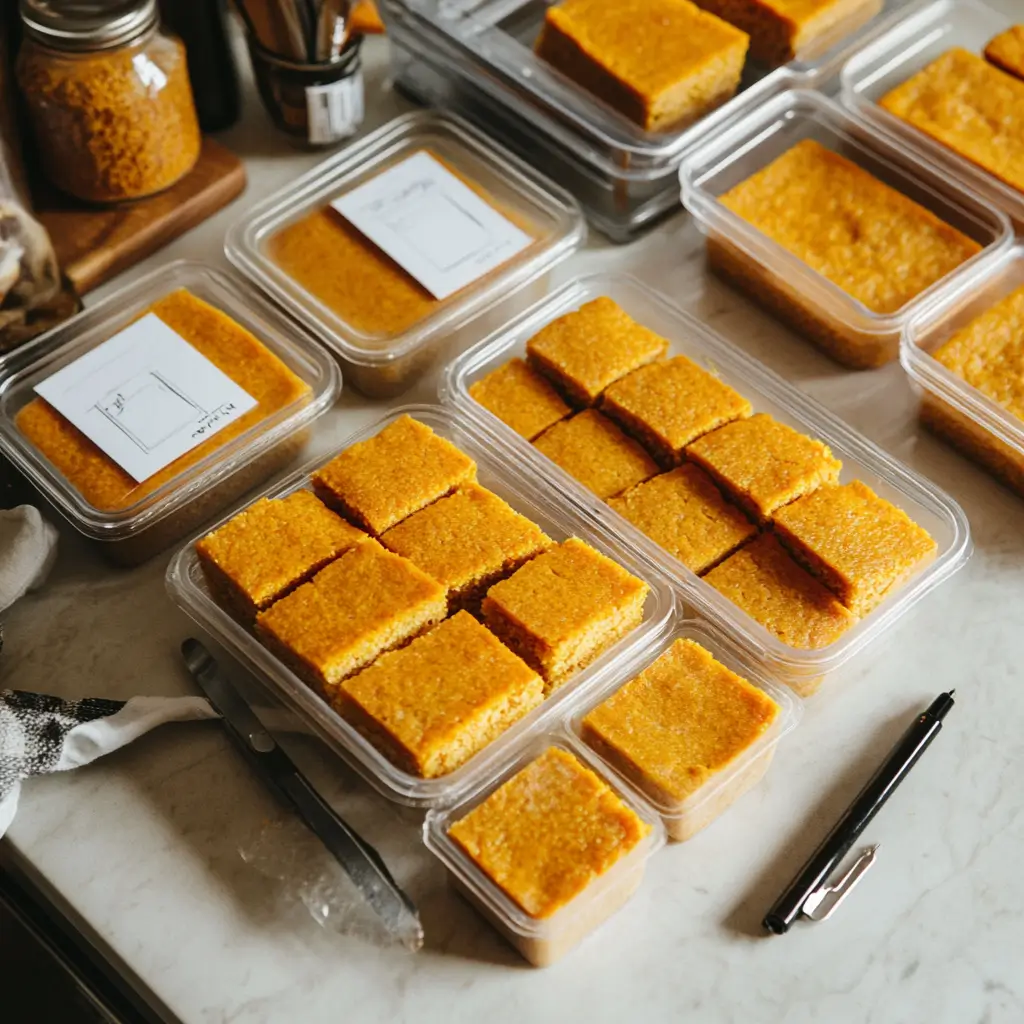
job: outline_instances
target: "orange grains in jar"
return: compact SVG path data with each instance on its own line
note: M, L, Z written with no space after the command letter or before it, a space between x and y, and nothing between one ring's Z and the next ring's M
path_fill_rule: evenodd
M18 60L17 77L28 108L43 169L57 187L75 197L94 203L112 203L146 197L168 188L191 170L199 156L201 139L182 43L159 29L156 0L116 0L100 5L71 0L20 0L25 36Z

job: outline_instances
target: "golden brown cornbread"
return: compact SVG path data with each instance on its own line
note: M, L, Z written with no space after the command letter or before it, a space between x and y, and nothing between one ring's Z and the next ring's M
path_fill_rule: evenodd
M582 406L593 404L605 388L631 371L664 355L669 347L666 340L636 322L612 299L602 296L549 323L527 343L527 357L529 364L550 379L572 402Z
M1024 79L1024 23L1012 26L996 36L989 42L984 51L984 58L1002 70L1020 79Z
M834 642L858 620L822 584L803 569L788 555L774 536L766 534L742 548L706 575L706 581L787 645L804 650L819 650Z
M511 576L492 587L481 604L485 624L531 666L543 675L549 692L565 681L570 674L579 670L640 623L649 586L579 539L571 538L531 560Z
M250 620L257 613L312 576L332 560L367 538L366 534L327 509L310 491L301 490L280 499L260 499L217 529L196 542L195 550L210 588L217 599L243 620Z
M580 726L583 739L654 801L656 806L671 818L679 819L688 801L720 773L727 769L764 735L777 719L781 709L768 695L720 663L701 645L690 639L679 639L652 664L584 717ZM696 831L694 819L667 822L672 838L688 838ZM728 804L716 800L713 815L700 814L701 828L749 787L730 789Z
M443 588L406 559L385 550L377 541L367 538L298 588L257 615L256 632L263 643L315 689L328 696L342 680L370 663L380 654L413 637L443 619L447 610Z
M649 835L651 827L639 818L599 776L561 748L549 748L448 829L448 834L492 881L530 917L547 919L576 898Z
M517 433L531 441L555 423L569 415L572 411L553 387L544 377L530 369L523 360L516 358L500 366L468 389L471 397Z
M936 542L902 510L881 498L859 480L845 485L827 485L775 512L773 523L775 532L799 563L820 580L856 615L863 617L935 555Z
M538 54L582 87L649 131L683 128L732 97L738 87L749 42L746 34L685 0L622 0L611 5L603 0L565 0L547 8L543 29L535 47Z
M381 540L385 547L409 559L446 589L450 609L465 608L475 612L484 594L489 587L553 543L536 524L517 512L495 494L470 482L444 498L414 514L383 534Z
M733 420L749 416L753 410L748 400L686 357L681 355L665 361L653 363L634 371L610 386L602 397L599 408L644 445L666 469L681 462L684 447L704 434Z
M952 48L878 101L881 107L1016 189L1024 191L1024 120L1019 112L1024 108L1024 82L1001 70L977 55L961 48Z
M618 497L609 500L609 505L693 572L702 575L754 536L758 530L737 507L728 503L707 474L695 465L686 464L637 486Z
M656 474L660 468L640 444L622 432L616 424L596 410L588 409L551 427L534 442L536 448L599 497L605 499L632 487Z
M811 438L763 413L759 413L747 419L733 422L700 438L686 449L687 457L707 471L725 492L756 520L765 521L779 508L823 484L838 481L841 464L823 442Z
M374 664L341 683L334 700L335 708L401 769L426 778L440 777L459 767L543 700L543 679L466 612L461 611L403 648L381 656Z
M108 513L128 508L153 493L217 450L286 408L311 399L311 389L251 333L226 314L182 288L163 297L138 315L154 314L258 402L255 407L142 482L137 482L42 398L34 398L15 415L16 428L94 508Z
M408 516L455 489L459 484L476 479L476 463L450 443L437 435L427 426L404 414L373 436L346 449L314 474L313 485L317 494L325 503L375 535L379 535Z

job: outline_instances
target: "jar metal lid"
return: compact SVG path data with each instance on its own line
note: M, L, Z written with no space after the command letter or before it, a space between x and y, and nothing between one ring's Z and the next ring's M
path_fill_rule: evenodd
M21 17L27 34L37 41L60 50L85 51L110 48L127 44L156 25L158 21L157 0L20 0Z

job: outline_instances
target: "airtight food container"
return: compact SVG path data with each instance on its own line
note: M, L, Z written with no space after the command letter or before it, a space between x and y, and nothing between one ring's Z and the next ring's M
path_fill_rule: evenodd
M226 237L226 255L248 279L314 334L340 361L352 386L370 397L391 397L407 389L427 369L442 346L461 347L544 293L548 272L583 242L586 223L573 197L459 118L446 113L419 112L398 117L254 206ZM331 204L343 204L363 186L395 181L394 175L426 155L439 164L524 236L523 246L455 291L440 298L395 261ZM477 229L451 208L409 202L411 194L388 185L387 204L373 210L373 224L391 233L400 232L429 270L451 270L446 261L467 259L461 254L452 257L442 245L455 233L461 240ZM487 252L488 236L468 240L468 253ZM407 186L418 187L421 181L409 179Z

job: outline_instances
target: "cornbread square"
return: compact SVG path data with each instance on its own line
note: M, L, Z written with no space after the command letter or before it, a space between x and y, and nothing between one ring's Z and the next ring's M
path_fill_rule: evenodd
M435 434L429 427L404 414L374 436L350 446L313 475L313 486L318 496L328 505L377 536L403 519L453 490L462 483L476 479L476 465L471 459L449 442Z
M609 387L601 399L600 409L637 439L668 469L682 461L683 448L702 435L733 420L748 417L753 410L748 400L686 357L681 355L665 361L653 363L634 371Z
M700 438L686 449L687 457L705 469L726 492L755 519L765 521L778 509L823 484L837 482L842 464L824 443L807 436L761 412L745 420L736 421Z
M339 683L375 659L378 655L410 639L446 617L445 589L407 560L386 550L377 542L369 538L320 571L313 579L257 615L256 630L264 644L313 687L328 697Z
M310 492L301 490L281 499L262 498L217 529L196 542L195 549L205 577L216 598L243 621L250 621L260 611L312 576L328 563L368 536L328 509Z
M334 703L337 710L401 769L425 778L434 778L453 771L544 700L542 679L467 612L461 611L405 647L381 656L377 662L340 684Z
M783 642L798 649L818 650L834 642L857 621L856 616L839 603L832 593L793 560L774 536L766 534L742 548L706 575L706 581Z
M571 538L527 563L509 578L494 585L483 600L482 611L486 625L532 667L542 674L550 692L640 623L649 586L579 539Z
M417 512L382 535L381 540L385 547L407 558L446 588L450 609L465 608L475 611L488 588L553 543L536 524L517 512L495 494L475 484L465 484L452 494Z
M587 91L612 106L646 130L657 131L686 126L732 97L738 88L750 39L746 34L686 0L618 0L614 5L601 0L565 0L547 9L544 25L535 48L538 54Z
M772 727L781 710L772 698L716 660L704 647L690 639L679 639L652 664L582 718L581 738L646 794L665 815L669 836L682 841L708 824L764 775L771 757L760 757L748 765L705 805L686 813L686 805L690 798L732 765Z
M581 406L592 405L606 387L633 370L663 356L667 352L668 341L637 323L612 299L601 296L549 323L527 343L527 357L529 364L546 376L574 403Z
M686 464L641 484L608 502L610 506L693 572L702 575L758 533L757 529L739 509L727 501L706 473L695 465Z
M817 55L855 31L881 10L883 0L697 0L699 6L723 18L750 35L750 58L767 65L776 67L812 50Z
M961 48L952 48L878 101L881 107L1016 189L1024 191L1024 120L1020 113L1024 106L1024 82L1001 70L981 57Z
M469 392L472 398L521 436L531 441L551 426L569 415L572 411L551 384L543 377L529 368L523 360L516 358L502 365L470 387Z
M605 499L632 487L658 473L658 465L640 444L625 434L609 419L596 410L588 409L552 427L534 442L536 448L599 497Z
M827 485L779 510L774 517L774 531L800 564L825 584L846 607L862 618L935 554L937 544L926 531L911 520L904 511L881 498L859 480L845 485Z
M1011 27L990 40L984 51L984 56L987 61L1004 71L1020 79L1024 79L1024 24L1019 24Z

